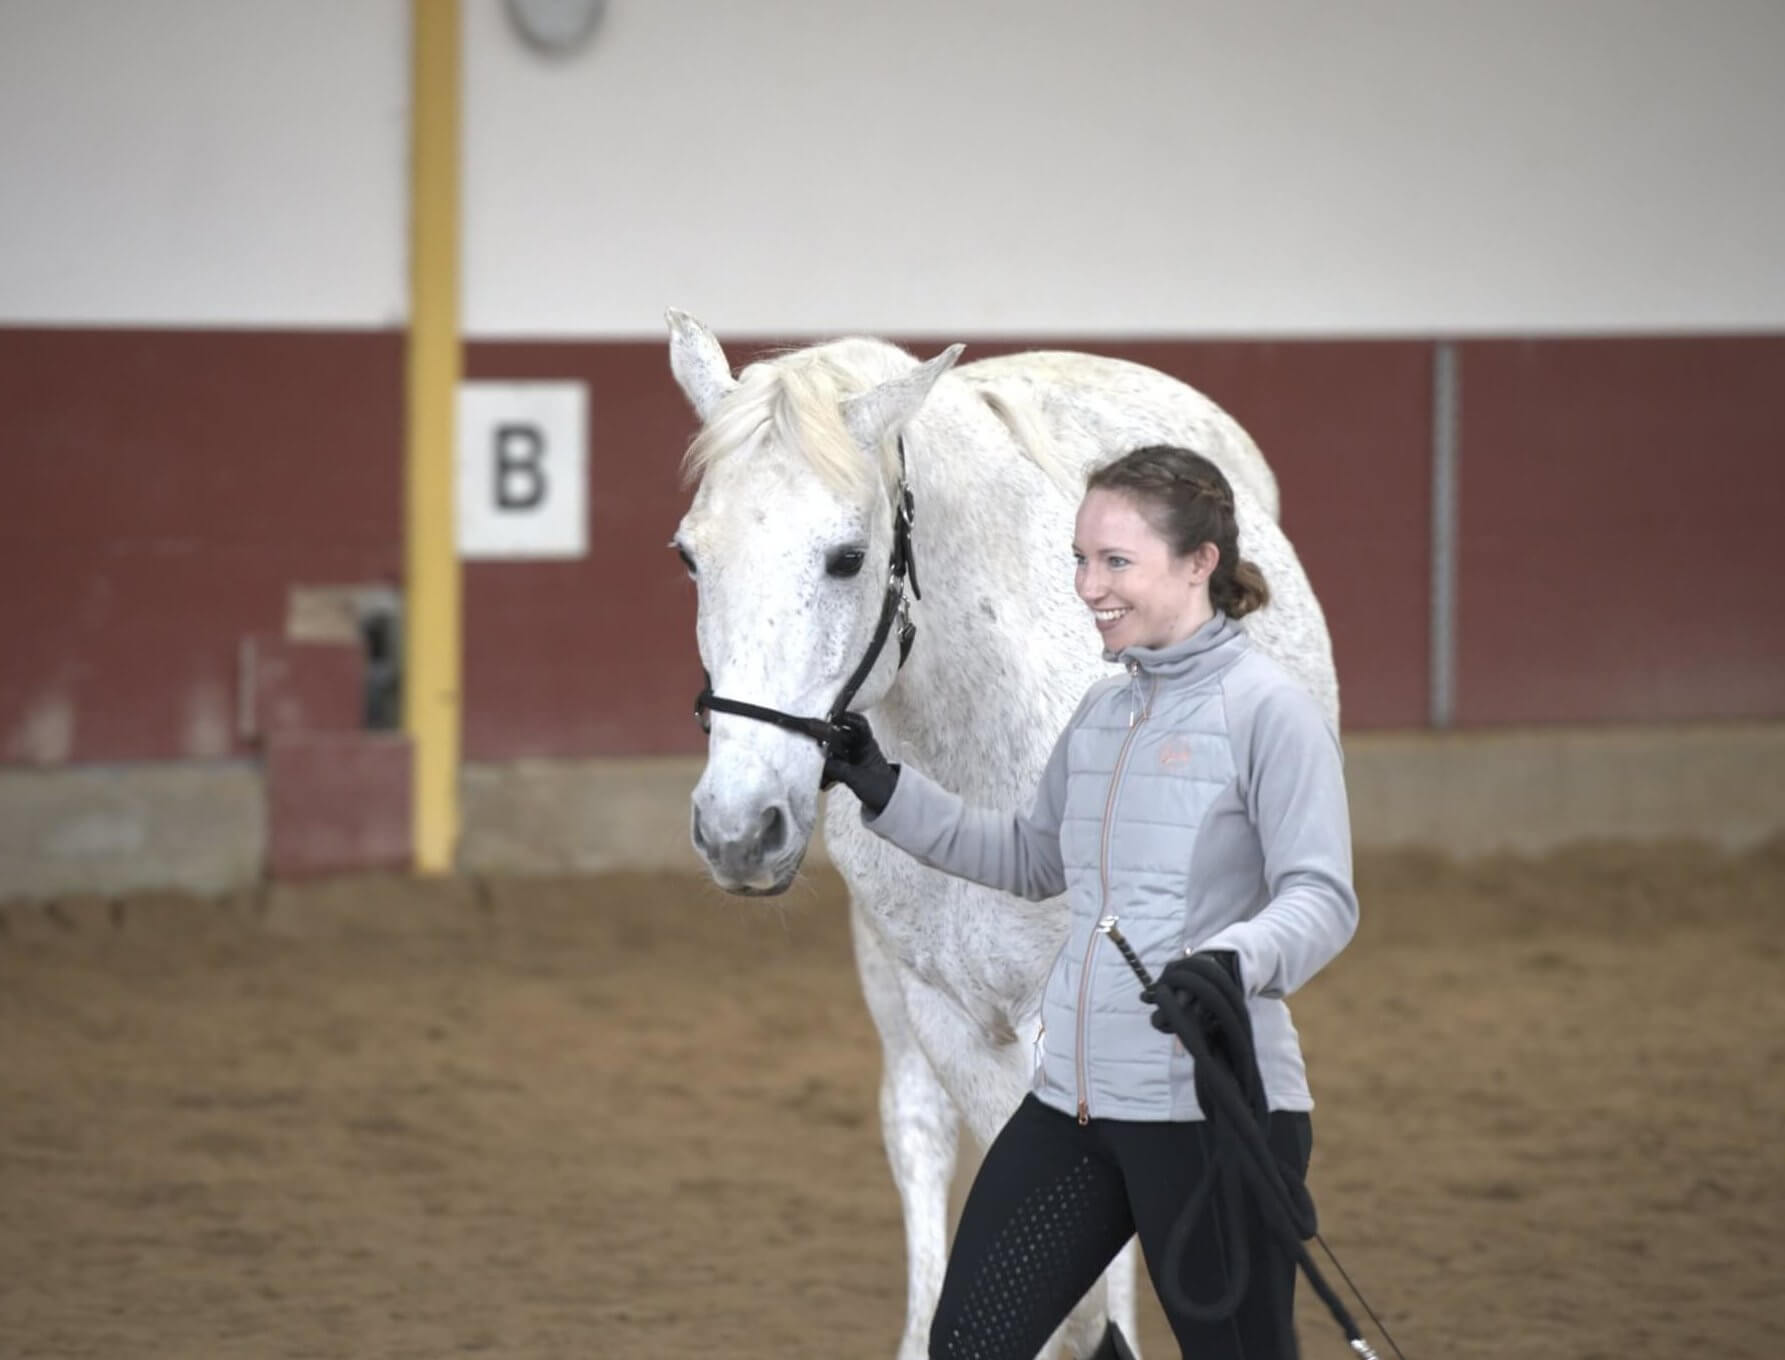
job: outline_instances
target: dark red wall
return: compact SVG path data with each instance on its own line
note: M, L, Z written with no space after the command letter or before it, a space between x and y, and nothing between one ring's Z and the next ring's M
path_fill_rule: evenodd
M1785 716L1785 369L1785 337L1476 342L1462 347L1458 720L1466 723Z
M70 760L95 761L214 754L192 723L195 693L235 695L239 639L281 630L290 585L396 581L401 571L402 335L377 333L0 330L0 444L8 493L0 503L0 762L31 758L21 735L34 708L65 699L75 714ZM1458 716L1463 723L1785 716L1785 611L1769 595L1785 575L1785 537L1771 522L1785 503L1785 336L1470 342L1459 347L1462 394ZM698 683L691 591L665 545L686 501L677 466L693 427L658 342L477 342L466 347L468 378L580 379L590 386L590 556L577 562L466 564L466 755L473 759L666 753L700 748L688 706ZM1335 639L1348 727L1418 727L1427 713L1432 346L1419 342L1149 342L1080 344L1162 367L1210 393L1252 430L1280 478L1286 524L1323 599ZM968 359L1025 347L1009 340L969 344ZM953 337L906 340L927 355ZM734 361L764 346L733 343Z
M691 706L702 680L695 647L693 591L668 544L688 499L678 472L682 454L697 426L668 370L666 346L634 343L476 344L467 347L466 377L486 379L576 379L589 384L589 554L581 560L549 563L468 562L465 566L465 755L471 759L694 751L701 745Z
M403 344L400 333L60 330L0 330L0 453L6 474L0 512L0 761L28 759L22 731L34 709L66 703L73 709L71 761L101 761L215 755L215 724L194 719L224 697L228 750L233 750L240 638L283 629L288 586L400 580Z

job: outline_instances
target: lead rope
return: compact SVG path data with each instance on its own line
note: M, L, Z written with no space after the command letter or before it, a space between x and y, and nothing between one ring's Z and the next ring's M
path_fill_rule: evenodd
M1117 928L1114 916L1102 919L1096 927L1112 941L1194 1059L1197 1090L1214 1145L1205 1179L1191 1194L1172 1229L1161 1274L1161 1286L1175 1309L1206 1322L1232 1314L1248 1283L1241 1195L1249 1188L1266 1224L1287 1248L1347 1338L1348 1346L1362 1360L1379 1359L1338 1294L1327 1282L1304 1245L1306 1238L1317 1239L1399 1359L1405 1360L1395 1340L1314 1228L1313 1204L1300 1180L1292 1185L1270 1148L1264 1132L1266 1109L1244 997L1227 973L1213 961L1186 980L1195 1006L1211 1017L1223 1054L1217 1055L1202 1026L1169 988L1158 988L1147 969ZM1184 1245L1218 1183L1235 1239L1236 1268L1223 1296L1211 1305L1191 1300L1178 1283Z

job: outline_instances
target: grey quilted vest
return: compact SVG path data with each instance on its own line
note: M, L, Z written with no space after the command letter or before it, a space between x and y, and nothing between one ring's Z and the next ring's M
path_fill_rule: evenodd
M1167 649L1132 648L1120 657L1127 673L1093 685L1056 746L1028 816L972 809L907 765L885 810L865 825L936 868L1034 899L1068 893L1071 925L1045 987L1034 1090L1042 1101L1082 1119L1181 1120L1200 1118L1191 1060L1174 1038L1153 1030L1134 975L1097 924L1110 915L1153 974L1188 948L1232 949L1240 958L1267 1096L1273 1109L1307 1110L1312 1106L1298 1039L1283 999L1341 950L1355 929L1358 908L1351 882L1350 834L1339 745L1314 700L1280 666L1252 648L1243 629L1219 614L1192 637Z

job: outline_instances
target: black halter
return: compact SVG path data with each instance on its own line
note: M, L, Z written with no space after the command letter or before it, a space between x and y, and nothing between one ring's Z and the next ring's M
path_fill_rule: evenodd
M917 628L911 620L904 585L908 578L912 596L921 599L911 535L915 514L914 499L907 485L903 437L898 442L900 472L894 500L892 553L882 609L869 648L843 687L826 718L804 717L753 704L713 695L709 673L704 688L695 700L694 709L702 730L710 732L710 711L754 719L808 737L826 748L837 735L836 721L845 713L879 658L896 620L899 633L899 664L902 669L913 643Z

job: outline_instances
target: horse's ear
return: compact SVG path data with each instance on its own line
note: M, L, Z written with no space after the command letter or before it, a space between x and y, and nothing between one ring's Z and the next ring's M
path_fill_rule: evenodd
M709 328L692 316L674 308L666 310L666 318L670 331L670 362L674 377L702 423L707 422L722 399L736 384L731 373L729 363L717 338Z
M965 346L957 343L902 376L887 381L844 402L842 412L846 427L859 446L869 452L877 450L885 439L895 436L919 410L934 384L957 360Z

